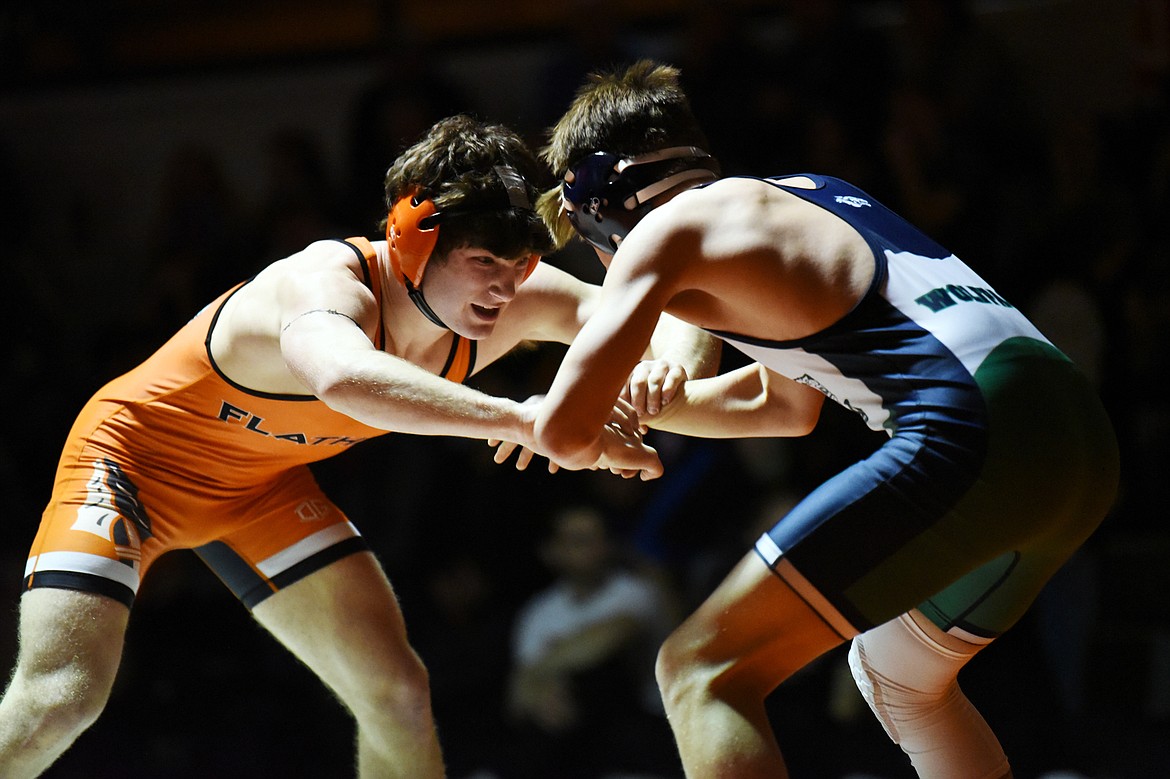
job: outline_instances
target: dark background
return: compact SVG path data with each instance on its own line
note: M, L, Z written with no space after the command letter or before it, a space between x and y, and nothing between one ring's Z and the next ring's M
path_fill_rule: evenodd
M539 146L586 70L651 55L677 64L726 172L766 175L809 170L848 178L911 218L953 249L1095 376L1123 441L1123 491L1113 514L1019 625L963 672L964 687L995 726L1022 779L1065 767L1097 778L1170 776L1170 538L1161 486L1167 470L1170 420L1160 383L1167 370L1168 275L1170 4L1164 0L995 2L789 0L772 2L437 0L411 4L365 0L181 0L177 2L44 0L0 9L0 239L5 414L0 459L10 506L0 527L0 665L11 665L22 566L72 416L95 389L145 356L220 290L316 238L374 233L381 208L381 175L396 153L439 117L464 111L514 126ZM628 483L600 474L518 473L493 465L483 443L391 435L320 466L318 477L369 538L399 591L413 641L432 670L437 716L454 778L490 768L506 778L506 726L498 696L509 665L507 630L516 608L550 579L533 551L553 509L571 500L603 505L634 556L663 576L684 614L748 546L773 500L805 491L878 443L853 420L831 408L813 436L799 441L705 442L658 436L669 474L654 484ZM351 733L340 709L187 552L164 557L139 594L121 675L105 716L50 773L51 777L347 776ZM839 680L840 658L834 654L772 696L778 732L796 777L909 776L905 761ZM473 379L484 390L521 398L546 388L562 351L546 347L515 355ZM595 281L601 267L576 246L548 260Z

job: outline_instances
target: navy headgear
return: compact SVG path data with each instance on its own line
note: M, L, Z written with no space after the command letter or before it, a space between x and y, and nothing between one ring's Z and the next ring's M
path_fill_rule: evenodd
M562 186L562 202L572 225L583 238L606 253L616 253L618 244L653 207L647 202L685 181L708 182L718 178L718 162L706 152L692 145L668 148L628 158L600 151L588 155L569 167Z

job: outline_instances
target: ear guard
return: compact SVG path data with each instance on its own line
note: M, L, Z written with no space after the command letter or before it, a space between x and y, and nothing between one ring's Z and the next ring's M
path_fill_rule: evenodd
M435 204L429 199L419 199L417 194L410 194L398 200L391 210L387 220L386 237L389 249L389 256L394 277L409 288L420 288L426 266L438 240L439 226L443 214L437 211ZM531 206L523 193L523 182L517 174L511 173L519 183L514 185L505 173L508 169L496 168L508 189L510 206L532 210ZM531 275L540 259L540 254L531 254L522 282ZM515 195L517 185L521 194Z
M410 298L425 317L439 327L450 329L429 306L421 289L425 269L437 243L439 232L439 223L443 216L432 200L418 197L417 193L411 193L399 199L392 208L387 219L386 234L389 258L393 277L405 286ZM495 168L508 193L509 207L532 209L524 190L523 179L510 168L502 167ZM531 275L539 261L541 255L531 254L521 283Z
M600 151L588 155L569 168L565 175L562 187L562 203L571 223L581 237L605 253L612 254L617 251L618 244L652 208L648 201L684 182L706 183L716 179L720 170L717 161L706 152L695 146L669 148L628 158Z
M416 288L420 286L426 265L438 240L438 213L434 204L430 199L421 199L412 194L399 199L392 208L387 221L386 236L389 249L389 258L395 278Z

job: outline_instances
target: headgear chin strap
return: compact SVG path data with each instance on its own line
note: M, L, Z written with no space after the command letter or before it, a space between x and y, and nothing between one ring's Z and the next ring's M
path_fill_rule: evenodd
M474 209L455 209L440 213L432 200L420 197L417 192L412 192L396 201L387 218L386 235L392 276L404 285L410 298L427 319L438 326L450 329L434 312L426 301L421 288L424 272L438 240L440 222L445 214L471 213ZM513 208L532 210L532 205L527 193L525 180L513 167L501 165L493 169L506 191L508 202L502 209ZM541 256L533 253L530 257L522 282L531 276Z
M562 203L572 225L583 238L602 251L611 254L617 251L618 244L651 209L650 200L682 183L705 183L718 179L719 169L717 161L706 152L696 147L684 146L668 148L627 158L601 151L595 152L581 159L566 172L562 189Z
M406 288L409 296L419 310L429 321L445 329L450 329L434 312L426 301L421 290L421 282L426 265L437 242L439 214L432 200L419 198L415 192L398 200L391 209L387 222L386 238L393 277L401 281Z

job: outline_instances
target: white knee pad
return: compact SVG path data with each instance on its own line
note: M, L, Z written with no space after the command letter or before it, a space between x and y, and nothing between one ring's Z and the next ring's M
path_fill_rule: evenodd
M893 741L903 749L920 777L934 779L995 779L1009 775L1008 761L994 734L959 688L956 678L961 667L983 647L946 634L920 614L913 611L854 638L847 658L857 686Z

